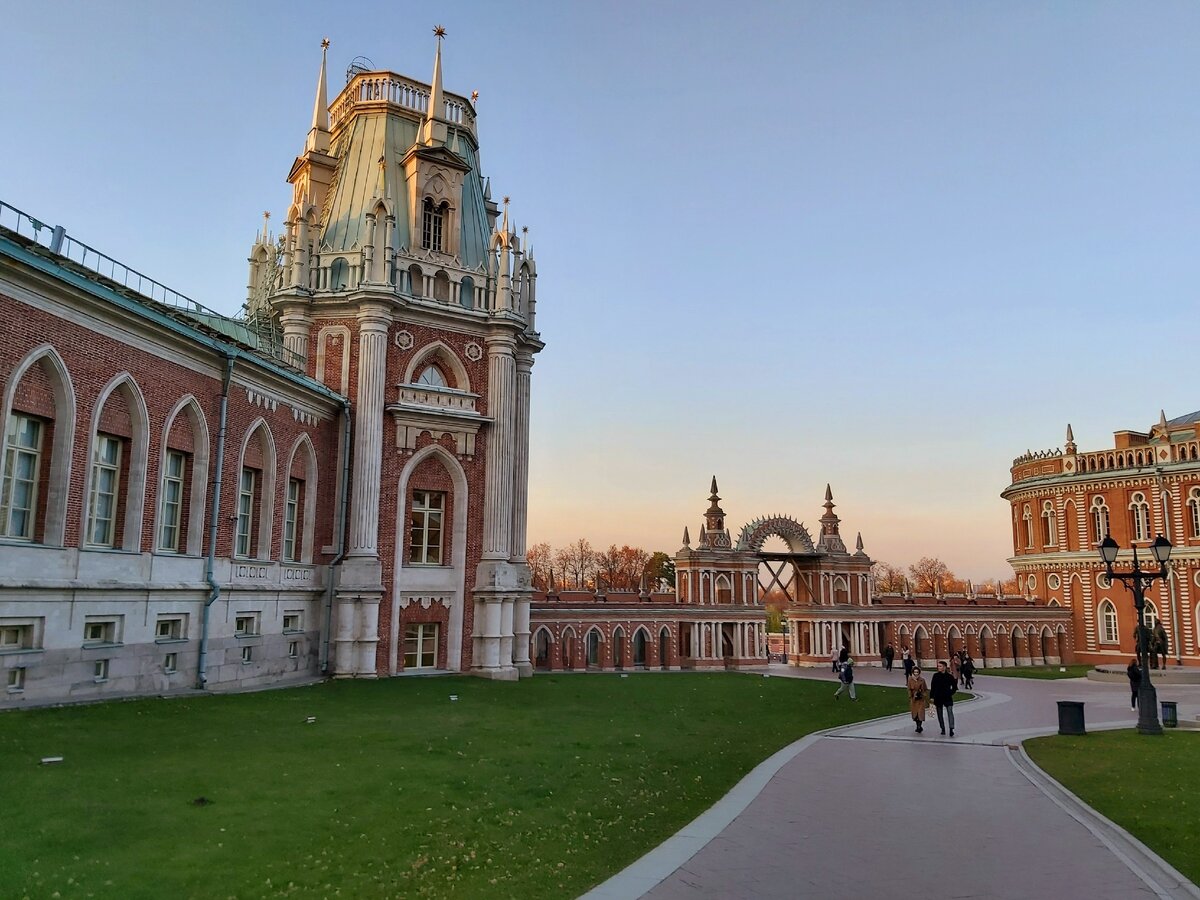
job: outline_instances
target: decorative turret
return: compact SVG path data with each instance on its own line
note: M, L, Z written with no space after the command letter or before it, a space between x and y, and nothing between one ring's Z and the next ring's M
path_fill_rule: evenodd
M686 550L690 550L691 543L689 531L687 526L685 525L684 529L682 542L683 546L682 549Z
M306 140L305 151L328 154L330 149L330 135L326 81L327 61L327 51L331 42L326 38L321 41L322 57L314 106L312 124Z
M288 220L294 224L311 210L320 210L324 204L337 162L330 154L331 138L326 82L328 38L321 41L322 57L319 73L312 120L302 155L296 158L287 179L293 186L293 198ZM315 214L307 223L310 227L316 224Z
M860 531L856 537L856 550L853 555L857 557L866 557L863 540Z
M825 513L821 518L821 534L818 544L818 548L828 553L837 553L844 554L848 552L839 534L840 519L833 511L835 507L831 487L827 483L824 507Z
M445 146L447 137L447 124L445 119L441 64L441 52L442 40L447 32L439 25L434 28L437 43L434 66L426 118L421 131L421 141L426 147Z
M719 505L720 499L715 476L713 476L710 489L709 506L704 515L705 523L702 527L699 545L702 549L719 550L728 550L732 547L731 537L725 527L724 520L725 514Z
M1066 434L1065 453L1068 455L1075 455L1077 452L1077 447L1074 440L1072 426L1068 422Z
M273 290L279 271L279 261L274 237L269 230L270 211L264 211L263 216L263 225L252 246L248 260L249 270L246 299L245 304L247 317L256 318L270 315L269 297Z

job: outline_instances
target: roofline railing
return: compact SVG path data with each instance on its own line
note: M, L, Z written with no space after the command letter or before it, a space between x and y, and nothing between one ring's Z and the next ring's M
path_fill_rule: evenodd
M68 235L63 226L51 226L0 200L0 230L7 230L45 248L51 253L143 299L169 307L189 315L200 325L205 325L263 355L304 371L304 359L285 346L277 329L264 327L243 317L231 317L218 312ZM246 341L205 320L231 323L234 327L246 329Z

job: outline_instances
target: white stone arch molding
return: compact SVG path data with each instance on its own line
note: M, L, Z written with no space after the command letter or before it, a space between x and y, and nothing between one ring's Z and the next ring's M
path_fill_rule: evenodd
M297 454L303 454L305 469L304 502L302 517L301 546L298 563L311 564L313 558L317 496L318 492L318 469L315 450L309 435L305 432L293 444L285 469L285 490L287 489Z
M438 340L421 347L413 356L405 370L404 384L412 384L424 366L432 362L435 357L442 359L450 368L455 390L470 392L471 388L469 376L457 353L445 342Z
M258 559L269 559L272 546L276 487L277 455L273 434L265 418L260 416L253 421L244 434L239 451L237 468L234 474L233 488L228 494L233 500L233 514L236 519L237 499L239 494L241 474L244 467L246 449L261 429L264 435L261 498L258 514L256 551ZM230 550L231 558L236 550L236 536Z
M55 406L55 424L53 442L49 455L49 476L43 530L43 543L49 546L63 546L65 542L65 531L74 440L76 427L76 396L67 366L55 348L48 342L31 349L10 373L5 384L0 415L0 444L4 443L16 388L31 366L45 360L52 378ZM4 459L5 447L0 446L0 460Z
M159 483L156 492L156 504L153 543L153 550L157 552L162 519L162 482L168 449L168 438L178 416L181 412L188 416L192 432L192 467L187 528L187 543L183 550L184 555L199 556L202 551L204 515L207 509L206 497L209 473L209 433L206 418L194 395L188 394L180 398L167 416L162 429L158 458L158 473Z
M87 532L90 526L89 515L92 463L101 413L109 397L118 389L126 392L126 403L130 414L131 432L129 454L128 482L120 486L126 500L121 547L116 549L132 552L140 550L145 497L149 438L148 411L142 394L130 372L121 372L111 378L98 395L93 407L89 426L87 452L84 459L85 473L81 504L81 522L80 547L87 546Z
M451 595L448 623L447 646L447 668L451 671L462 671L462 653L466 562L468 491L467 477L457 458L439 445L431 444L419 450L407 461L400 474L397 487L397 516L394 551L391 632L391 644L389 654L389 673L398 674L399 608L402 591L415 589L423 578L432 582L431 586ZM403 542L407 530L406 508L407 486L413 473L420 464L435 455L449 472L454 489L453 512L453 530L450 536L449 567L409 567L404 565Z

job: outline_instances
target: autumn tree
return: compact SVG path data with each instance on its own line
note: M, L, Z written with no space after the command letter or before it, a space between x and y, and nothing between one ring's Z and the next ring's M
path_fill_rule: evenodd
M647 579L648 590L674 590L676 585L676 572L674 559L666 553L661 551L655 551L649 558L644 568Z
M949 582L953 581L955 577L946 564L937 558L923 557L914 564L909 566L909 572L914 590L919 593L935 593Z
M548 542L542 542L533 545L527 552L527 562L530 568L532 585L536 590L548 591L550 587L549 582L550 569L553 563L553 555L551 547Z
M591 586L596 567L596 554L587 538L580 538L554 554L555 565L562 571L565 584L573 584L578 591Z
M875 591L883 593L894 593L902 591L904 587L905 577L903 569L882 561L876 560L872 566L871 573L874 580Z

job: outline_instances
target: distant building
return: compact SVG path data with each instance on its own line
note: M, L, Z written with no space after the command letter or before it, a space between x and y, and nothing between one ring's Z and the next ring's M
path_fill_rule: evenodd
M1122 585L1109 583L1096 546L1109 533L1126 551L1133 544L1145 549L1160 533L1174 544L1168 579L1154 583L1147 596L1148 625L1161 623L1168 637L1170 661L1186 665L1200 664L1197 654L1197 602L1200 598L1200 412L1169 420L1160 412L1159 421L1146 431L1117 430L1111 449L1079 452L1069 425L1064 448L1024 454L1013 461L1011 483L1001 495L1010 502L1013 545L1012 564L1023 593L1039 603L1070 610L1076 659L1090 664L1119 663L1135 655L1134 637L1135 615L1131 596ZM1132 559L1127 551L1118 563L1118 568ZM1147 551L1141 558L1153 568L1153 559Z
M530 372L542 344L535 327L536 267L481 173L473 102L443 90L440 35L431 84L356 66L330 105L322 57L312 124L288 175L294 193L281 240L264 228L251 249L246 312L236 319L216 314L23 213L0 204L0 456L0 671L7 686L0 705L166 691L195 685L250 686L318 676L377 677L416 671L461 671L504 680L530 674L530 579L525 552Z

